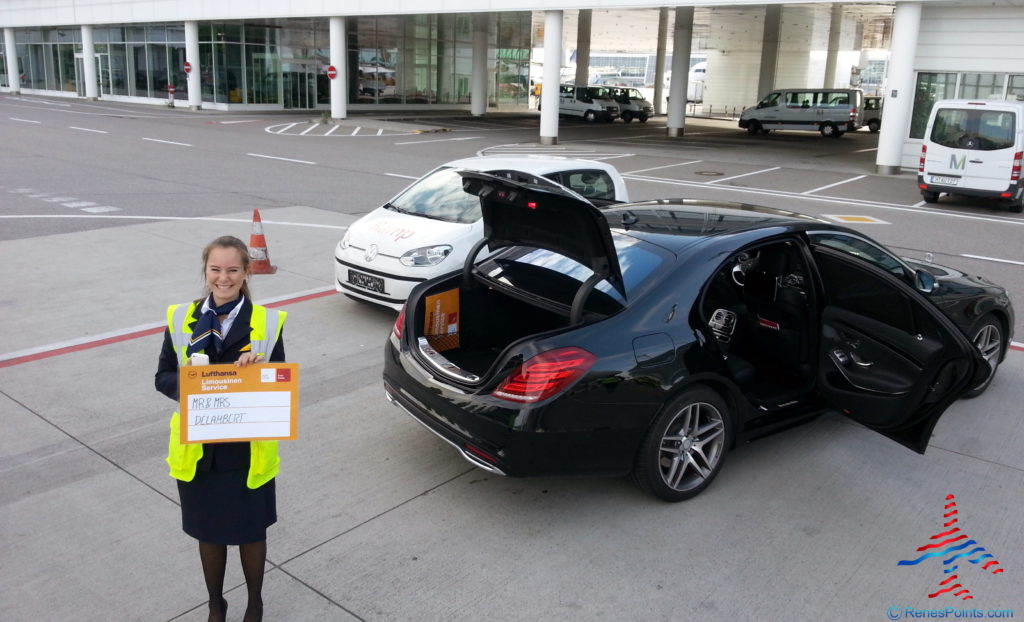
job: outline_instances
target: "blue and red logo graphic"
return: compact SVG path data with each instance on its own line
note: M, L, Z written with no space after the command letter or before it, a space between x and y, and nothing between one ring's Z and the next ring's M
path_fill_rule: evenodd
M944 508L943 521L943 530L929 537L930 543L917 548L918 553L924 553L914 560L900 560L898 566L913 566L932 558L942 558L943 572L946 577L939 584L939 589L927 596L933 598L944 594L948 594L966 601L974 598L969 589L960 584L957 573L958 569L957 559L966 561L994 574L999 574L1005 572L995 557L975 540L971 538L958 527L958 513L954 494L947 494Z

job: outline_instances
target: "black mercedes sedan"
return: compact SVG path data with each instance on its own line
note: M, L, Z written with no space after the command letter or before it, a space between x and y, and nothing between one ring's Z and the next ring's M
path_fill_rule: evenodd
M684 199L669 199L617 205L601 210L560 187L523 184L481 173L463 172L464 188L481 199L485 234L460 271L422 283L412 291L385 346L384 385L388 399L452 445L475 466L510 477L578 473L631 474L640 487L667 501L687 500L711 484L731 447L834 410L918 452L924 453L936 421L955 399L979 394L988 387L1009 346L1015 316L1006 290L990 282L947 268L904 260L859 232L814 217L743 204Z

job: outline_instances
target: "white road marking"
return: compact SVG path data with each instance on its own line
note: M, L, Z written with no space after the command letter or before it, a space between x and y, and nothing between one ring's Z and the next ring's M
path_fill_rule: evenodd
M41 124L41 122L36 120L31 120L19 118L11 117L9 117L9 119L14 121L21 122L37 124Z
M87 132L103 134L109 133L106 131L87 128L78 127L74 126L69 126L69 128L74 130Z
M693 161L683 162L662 166L649 168L645 169L641 169L627 173L622 174L634 174L656 170L674 167L679 166L684 166L703 162L703 160L695 160Z
M383 134L383 128L378 129L378 130L376 135L379 136Z
M350 136L354 136L358 134L358 133L361 129L361 127L355 127L350 134Z
M43 198L43 200L47 202L58 203L62 203L68 201L72 201L76 199L76 197L62 197L58 196L58 197ZM34 194L29 196L33 198L42 198L48 195L42 194Z
M309 132L316 128L318 126L315 124L311 124L308 128L301 132L300 135L305 135Z
M311 165L315 165L316 162L294 159L274 156L260 154L250 153L245 154L252 157L269 159L304 164Z
M1020 261L997 258L967 254L961 254L961 256L969 258L985 260L994 262L1005 263L1024 266L1024 261Z
M90 207L82 208L81 212L82 211L95 214L98 213L103 213L116 211L120 211L120 208L111 206L98 206L96 207Z
M853 153L859 153L866 152L877 151L877 148L870 148L866 149L862 149L853 151Z
M164 144L168 144L187 147L191 147L194 145L190 144L166 140L144 137L142 137L142 140L160 143Z
M324 135L324 136L328 136L332 134L339 126L340 125L332 125L332 126Z
M218 123L222 124L236 124L243 123L258 122L264 119L249 119L247 120L243 120L221 121Z
M432 140L418 141L414 141L394 143L396 145L422 144L439 142L460 141L475 140L483 137L455 137L457 138L438 139Z
M719 179L713 181L707 182L709 185L744 177L755 175L780 169L782 167L773 167L766 169L760 170L747 173Z
M858 180L866 177L866 175L861 175L856 177L855 177L824 186L803 192L802 194L811 194L819 191L837 186Z
M74 202L62 203L63 207L74 208L83 208L97 206L98 204L94 202L88 201L72 201Z

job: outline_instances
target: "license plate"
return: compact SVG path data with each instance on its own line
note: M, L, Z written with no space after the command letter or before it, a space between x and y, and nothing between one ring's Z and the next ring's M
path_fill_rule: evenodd
M365 289L379 293L385 293L384 288L384 279L379 277L374 276L349 269L348 272L348 282L353 285Z
M960 179L959 177L947 176L940 176L932 175L930 179L930 183L936 184L949 185L957 185Z

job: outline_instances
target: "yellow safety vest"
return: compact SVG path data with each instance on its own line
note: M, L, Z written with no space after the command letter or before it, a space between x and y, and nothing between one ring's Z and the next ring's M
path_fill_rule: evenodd
M169 446L167 460L172 478L187 482L194 479L198 463L203 454L203 444L196 443L182 444L180 440L180 415L176 410L171 416ZM280 336L287 313L282 311L268 315L266 307L253 304L250 339L252 352L268 357L273 350ZM278 453L277 441L251 441L250 446L250 464L246 486L251 489L258 488L274 478L279 472L280 459ZM166 312L171 340L179 360L179 365L184 365L187 360L186 350L192 333L189 324L197 304L193 302L188 305L171 305Z

